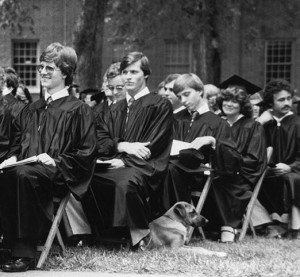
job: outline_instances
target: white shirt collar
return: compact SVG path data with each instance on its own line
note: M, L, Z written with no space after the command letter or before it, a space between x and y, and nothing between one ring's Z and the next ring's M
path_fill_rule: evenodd
M182 106L178 108L173 111L173 114L175 114L181 111L182 110L186 109L186 107L184 106Z
M135 100L136 100L148 94L150 94L150 92L148 88L149 87L146 87L139 92L133 97L134 99ZM127 104L128 102L131 97L128 93L129 92L126 92L126 96Z
M64 97L69 96L69 92L68 92L67 88L65 88L61 90L54 93L55 94L50 95L46 90L44 97L47 102L47 99L51 96L51 97L53 101Z
M208 104L205 104L203 105L197 110L199 114L200 115L210 111Z
M244 115L243 114L239 114L239 115L235 121L231 123L231 121L230 123L225 116L224 118L228 123L230 126L231 127L232 127L234 123L238 121L240 118L244 117Z
M291 111L289 112L280 118L277 117L273 115L273 117L276 121L277 122L277 126L280 126L281 125L281 121L286 117L293 114L293 112Z

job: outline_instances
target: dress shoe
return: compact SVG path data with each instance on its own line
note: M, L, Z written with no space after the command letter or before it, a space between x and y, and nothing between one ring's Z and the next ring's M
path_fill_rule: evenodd
M30 269L34 269L35 268L35 264L34 259L26 258L18 258L20 259L16 259L2 266L2 271L7 272L22 272L26 271Z

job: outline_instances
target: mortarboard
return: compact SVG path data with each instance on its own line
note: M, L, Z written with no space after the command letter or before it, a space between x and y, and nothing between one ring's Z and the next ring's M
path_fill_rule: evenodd
M245 88L247 93L249 94L253 94L257 92L262 90L261 88L250 82L237 75L234 75L222 82L219 86L220 89L225 89L229 87L229 86L233 86L235 85L240 86Z

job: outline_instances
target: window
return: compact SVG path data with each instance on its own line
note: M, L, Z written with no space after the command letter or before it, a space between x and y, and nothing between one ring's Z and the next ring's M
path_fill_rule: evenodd
M28 87L37 87L38 85L36 66L37 66L37 42L33 41L13 41L13 67L16 71L24 84Z
M165 46L165 75L167 75L173 73L185 73L190 72L191 56L191 47L189 42L188 41L182 42L170 41L166 41Z
M284 40L270 40L272 41L267 41L266 46L266 74L265 79L267 84L271 79L277 78L284 79L290 82L292 81L292 51L293 45L292 41Z

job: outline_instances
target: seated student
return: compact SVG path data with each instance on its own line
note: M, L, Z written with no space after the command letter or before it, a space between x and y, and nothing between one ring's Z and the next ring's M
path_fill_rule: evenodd
M12 127L12 117L10 111L4 106L3 99L2 91L5 84L6 79L6 75L4 70L1 66L0 69L0 163L4 161L6 158L10 147L10 143L12 138L12 131L11 133Z
M77 61L77 56L73 48L63 46L59 43L52 43L42 52L37 70L40 75L42 86L46 88L45 97L24 107L14 122L14 139L7 160L1 163L0 168L12 164L16 161L25 159L33 156L37 156L37 162L3 169L3 173L0 176L0 204L3 221L3 228L4 238L10 246L13 260L1 267L3 271L10 272L25 271L35 266L36 247L46 228L50 225L53 214L53 196L63 197L70 190L77 199L83 197L88 188L94 169L96 155L96 139L93 113L89 107L68 93L67 86L71 84Z
M104 119L107 115L108 110L109 111L111 104L117 103L118 101L123 100L126 96L126 89L125 84L120 71L120 62L118 62L110 65L106 71L105 76L105 81L103 85L103 89L105 88L106 101L102 101L101 103L96 106L94 110L97 115L97 117L100 116Z
M102 169L101 164L96 168L91 187L103 217L105 228L125 227L129 229L133 246L137 246L149 233L150 210L148 199L157 190L164 175L167 167L171 145L172 133L172 107L168 101L149 91L147 87L147 81L150 75L150 69L147 57L142 52L132 52L124 57L120 67L127 91L126 98L111 106L107 121L98 122L98 159L105 160L111 164L108 169ZM88 219L93 217L95 213L90 207L86 207Z
M10 148L10 144L12 140L12 122L13 118L10 111L9 110L4 104L2 92L6 82L6 74L3 68L0 65L0 163L2 163L7 157ZM2 231L1 223L2 219L1 214L1 210L0 213L0 235L2 239L3 232ZM4 258L1 254L0 259L0 264L2 264ZM0 243L4 242L0 238Z
M164 89L157 93L163 97L163 98L167 98L171 103L173 107L173 113L175 114L185 108L181 103L173 91L173 86L175 82L175 80L181 75L179 74L173 73L175 74L170 74L167 76L163 82L164 82Z
M217 104L216 100L220 93L220 89L217 87L211 84L205 84L204 87L204 99L206 99L210 110L211 111L218 115L222 115L221 111Z
M215 157L215 150L219 151L219 145L226 143L230 144L230 128L222 118L210 111L206 101L203 98L203 84L199 77L194 74L190 73L179 76L176 80L173 87L174 92L186 108L174 116L174 124L173 139L190 143L190 148L201 149L204 155L205 161L211 161L211 154ZM177 156L171 156L168 168L168 174L164 185L162 189L162 207L163 211L167 210L177 202L182 201L191 202L191 189L194 185L203 183L204 175L198 169L194 169L187 165L181 164ZM236 146L233 143L233 148Z
M300 117L291 111L292 105L293 91L289 83L284 80L272 80L266 86L264 90L264 101L268 108L257 120L264 126L268 146L273 146L273 153L271 161L271 166L263 183L259 196L260 203L264 206L270 215L273 221L273 225L268 227L269 237L279 237L286 232L286 228L290 228L288 235L294 238L300 239Z
M19 86L19 78L16 72L13 68L9 67L4 68L6 75L6 82L3 88L3 102L6 107L11 111L13 117L16 117L22 109L24 107L24 103L20 101L17 100L16 95L17 90Z
M244 90L236 88L221 90L221 94L217 99L217 103L230 127L232 140L236 142L237 150L241 155L239 170L236 174L232 174L227 176L221 175L216 175L214 179L209 193L211 196L207 202L209 207L214 207L213 210L208 209L209 218L212 223L221 225L221 242L230 242L234 241L236 229L240 227L246 207L251 197L251 192L266 167L266 141L264 131L262 126L252 118L252 106L249 100L249 96Z

